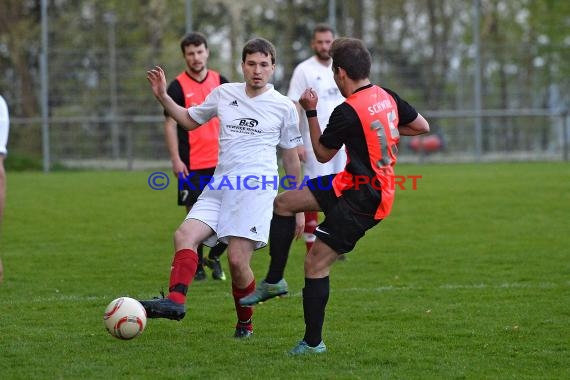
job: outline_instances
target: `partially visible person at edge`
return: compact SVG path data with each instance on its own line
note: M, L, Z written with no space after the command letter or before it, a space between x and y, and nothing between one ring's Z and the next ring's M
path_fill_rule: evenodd
M218 146L219 124L218 118L213 118L197 130L187 131L165 112L164 130L166 142L172 165L173 172L178 178L178 205L186 207L186 215L190 210L197 200L207 182L205 178L212 177L218 158ZM186 67L168 86L167 92L177 105L187 108L200 104L213 89L228 80L217 72L207 68L209 52L206 36L198 32L191 32L182 39L180 46ZM220 242L209 250L208 258L204 259L202 243L198 247L197 252L199 260L194 280L206 280L205 264L212 270L212 279L225 281L226 277L219 259L226 248L226 244Z
M1 237L1 231L6 193L6 177L4 165L4 160L7 154L6 145L7 147L9 128L9 114L7 105L3 97L0 94L0 239ZM3 282L4 271L1 257L0 260L0 283Z
M281 148L283 165L286 175L297 183L300 179L300 164L296 148L302 143L298 125L298 116L293 103L286 97L277 92L268 82L275 69L276 54L274 46L265 39L257 38L247 42L243 48L241 66L245 83L227 83L214 88L202 104L187 109L176 104L166 92L166 79L163 71L159 66L146 73L154 95L176 122L188 130L193 130L216 116L220 119L220 150L218 163L210 186L206 187L189 213L174 235L175 252L170 273L168 297L141 301L149 318L164 318L179 320L186 315L186 296L196 270L198 262L196 251L199 244L214 245L217 239L229 245L227 253L232 283L232 291L237 318L234 338L249 338L253 333L253 308L240 306L238 301L255 290L255 279L250 263L254 250L264 247L267 243L273 203L279 184L267 179L276 179L278 175L277 147ZM300 237L304 227L304 215L300 213L293 220L293 233Z
M299 101L309 120L310 136L315 154L319 162L328 162L345 144L348 157L348 161L344 170L337 174L309 180L306 187L286 191L278 195L274 202L274 213L270 236L270 256L282 258L280 262L285 263L295 232L291 221L296 213L308 210L323 210L325 217L315 230L316 240L310 251L306 255L304 263L305 284L303 290L303 304L305 327L303 339L289 352L293 355L313 354L327 352L322 338L325 310L329 296L329 278L331 267L339 255L352 251L357 241L369 230L390 214L395 194L392 184L397 156L397 145L401 135L412 136L429 132L429 124L415 109L393 91L370 83L371 56L361 40L350 38L339 38L333 42L330 52L335 81L346 101L335 108L323 133L320 128L317 109L318 97L317 92L311 88L306 89ZM281 283L270 286L262 282L253 294L240 300L241 306L250 306L281 294L283 290Z
M345 99L341 94L334 80L332 70L332 60L329 54L330 47L335 37L334 29L326 24L317 24L313 30L311 45L314 55L298 64L294 70L291 79L287 96L295 102L300 116L300 129L303 139L303 147L299 147L299 152L304 176L310 178L338 173L343 169L346 163L346 153L343 145L331 160L325 163L318 162L313 151L309 131L307 118L298 101L305 89L312 88L316 91L319 99L317 109L319 124L324 129L335 107L342 103ZM309 251L315 239L314 231L318 223L318 213L314 211L305 211L305 225L304 238L306 246L306 251ZM275 283L282 278L266 279L270 283Z

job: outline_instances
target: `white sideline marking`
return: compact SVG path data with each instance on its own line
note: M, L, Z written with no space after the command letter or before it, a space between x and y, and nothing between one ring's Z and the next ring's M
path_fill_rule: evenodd
M487 284L483 283L477 284L443 284L431 287L425 286L385 286L370 288L351 288L333 287L330 291L335 293L368 292L414 291L418 290L439 289L447 290L466 289L543 289L564 288L570 286L570 280L565 283L554 283L550 282L536 283L517 283ZM89 296L67 295L55 295L46 297L36 297L24 299L0 300L0 304L17 304L35 302L43 303L48 302L72 301L79 302L96 301L109 302L120 296ZM198 286L193 287L194 293L188 296L195 299L206 298L225 298L232 296L227 291L213 292L210 287L207 292L202 294L197 293ZM302 293L301 291L294 292L290 290L289 297L301 297ZM60 290L54 290L56 294Z
M548 283L529 284L527 283L510 283L494 284L494 285L482 283L478 284L444 284L432 287L424 286L387 286L372 288L344 288L336 289L335 292L352 292L373 291L377 292L400 291L425 290L432 289L446 289L450 290L461 289L507 289L511 288L518 289L546 289L566 287L570 285L570 281L565 284L560 284L548 282Z

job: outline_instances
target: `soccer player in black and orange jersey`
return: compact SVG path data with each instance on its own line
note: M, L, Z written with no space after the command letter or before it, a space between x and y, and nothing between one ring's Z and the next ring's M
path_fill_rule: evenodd
M213 175L218 158L219 119L215 118L199 129L192 131L187 131L177 124L175 120L165 112L164 131L173 171L178 178L178 205L185 206L187 214L198 198L208 181L204 180ZM202 103L210 92L216 87L229 81L217 72L207 68L209 51L206 37L200 32L191 32L182 39L180 46L187 68L175 78L169 85L167 92L176 103L186 108ZM204 261L202 244L198 249L199 263L195 276L195 280L203 280L207 277L204 268L204 264L212 269L212 277L217 280L226 280L219 258L227 247L223 242L210 249L208 257Z
M400 135L419 135L429 131L429 124L416 110L393 91L371 84L369 78L372 57L361 40L350 38L339 38L332 43L330 53L335 81L346 101L335 108L329 119L327 127L321 132L316 112L318 99L316 91L311 88L306 89L299 100L308 118L311 140L318 162L327 162L345 145L348 158L346 168L339 173L309 180L306 186L279 194L274 201L274 212L269 240L271 258L281 258L284 266L295 233L292 223L295 213L311 210L324 212L325 218L315 231L317 239L305 258L304 266L305 278L303 297L305 332L303 339L289 352L294 355L326 352L326 347L322 339L322 330L329 293L329 278L330 268L340 255L351 251L357 242L367 231L389 215L394 199L394 168L397 158L397 146ZM251 295L240 300L240 305L247 306L275 296L280 289L261 283L266 288L259 288Z

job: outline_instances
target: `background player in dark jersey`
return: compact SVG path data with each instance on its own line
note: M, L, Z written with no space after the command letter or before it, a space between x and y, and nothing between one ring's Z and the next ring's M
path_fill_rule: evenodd
M165 112L166 118L164 124L165 136L174 174L178 177L178 205L185 206L188 213L201 193L206 183L204 179L212 176L218 159L219 120L215 118L202 127L194 131L187 131L178 125L175 120ZM206 37L202 33L193 32L186 35L179 44L187 67L169 85L167 91L171 98L179 105L186 108L202 103L208 94L216 87L222 83L228 83L227 79L215 71L207 68L209 53ZM203 244L198 249L199 263L195 276L195 280L205 280L204 264L212 269L212 278L219 280L226 280L219 258L223 253L226 247L225 243L220 243L210 250L208 258L204 259L203 254Z
M417 111L394 92L371 84L368 78L371 65L371 55L360 39L340 38L333 42L330 52L335 81L346 101L335 108L325 130L321 133L316 111L318 99L316 91L310 88L303 93L299 101L308 118L312 145L318 162L327 162L345 145L348 158L346 168L340 173L309 180L308 185L299 190L290 190L276 196L269 240L272 265L285 265L291 243L295 234L294 223L295 213L310 210L324 210L325 220L314 230L317 239L305 258L305 286L303 290L303 307L306 330L303 339L289 352L294 355L326 352L326 347L322 339L322 328L329 295L329 278L330 268L340 255L351 251L357 242L367 231L389 215L394 197L394 167L397 157L397 146L400 135L419 135L429 131L429 124ZM252 295L240 299L240 305L248 306L279 295L279 285L262 282Z

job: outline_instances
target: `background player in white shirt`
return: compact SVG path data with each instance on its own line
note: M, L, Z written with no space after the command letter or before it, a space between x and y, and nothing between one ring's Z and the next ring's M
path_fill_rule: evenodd
M7 146L9 127L9 116L7 104L2 96L0 96L0 227L2 222L5 199L6 187L6 179L4 165L4 159L7 153L6 144ZM3 266L0 258L0 284L3 280Z
M334 29L326 24L318 24L313 30L311 45L314 55L299 64L294 70L287 95L295 102L300 116L300 128L304 146L298 149L303 168L304 176L314 178L340 172L346 164L346 153L344 147L327 163L319 163L316 159L310 139L308 124L305 114L298 102L299 99L306 88L312 88L319 95L319 101L317 111L319 123L322 129L326 127L329 118L335 107L342 103L345 99L340 92L333 78L332 65L332 60L329 54L330 47L335 37ZM318 212L309 211L305 213L305 230L304 237L308 251L315 240L314 230L318 222Z
M166 93L166 77L159 66L146 73L155 96L169 114L185 129L193 130L216 115L220 120L219 158L212 183L206 187L187 217L177 230L174 237L175 251L169 282L169 294L166 298L142 301L149 318L165 318L179 320L185 316L186 294L197 267L197 246L203 242L211 247L218 239L228 244L228 258L232 282L233 297L238 319L234 336L238 338L247 338L253 334L252 316L253 308L239 306L239 299L248 295L255 290L255 280L250 264L253 251L267 245L273 200L277 193L278 183L277 146L281 147L284 168L287 175L300 180L300 165L297 150L302 141L298 128L298 115L292 102L286 97L278 93L268 82L275 69L275 48L268 40L257 38L247 42L242 51L242 67L245 83L231 83L223 84L213 90L202 104L188 109L177 105ZM304 226L303 213L296 215L296 235L300 236Z

